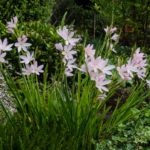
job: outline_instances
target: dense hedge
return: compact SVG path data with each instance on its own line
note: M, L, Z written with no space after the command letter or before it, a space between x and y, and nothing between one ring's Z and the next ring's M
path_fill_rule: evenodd
M8 21L13 16L19 16L22 21L30 21L30 20L34 21L41 20L45 22L48 22L50 19L52 12L52 7L54 3L54 0L0 0L0 20L2 20L4 22Z

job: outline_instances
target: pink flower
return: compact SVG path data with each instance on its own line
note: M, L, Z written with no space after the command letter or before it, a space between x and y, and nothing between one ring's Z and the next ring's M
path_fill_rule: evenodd
M95 53L95 50L93 49L93 45L88 44L86 48L85 49L85 57L86 59L89 55L89 57L94 57Z
M21 55L20 58L22 59L21 63L29 64L33 59L34 61L34 56L33 58L34 54L34 51L31 55L29 51L27 51L27 56Z
M139 47L136 51L136 52L133 56L133 60L137 63L143 60L144 57L144 53L140 53L140 49Z
M101 56L100 56L95 59L94 57L90 59L92 60L87 64L89 71L90 73L93 69L94 72L98 72L98 68L99 70L102 66L101 65L101 59L102 61Z
M10 22L8 22L6 28L8 28L8 31L6 32L10 33L14 33L13 29L17 28L16 27L16 23L17 25L18 20L17 16L16 16L12 18Z
M1 53L1 49L0 52L0 62L5 63L7 63L4 58L6 55L6 53Z
M63 49L63 47L61 43L56 43L55 45L56 49L62 51Z
M108 59L105 60L101 60L100 64L101 64L100 68L99 68L103 73L108 75L112 75L113 74L109 71L115 68L115 66L114 65L110 65L106 66L108 62Z
M108 25L105 29L104 27L104 30L107 34L108 32L109 31L109 34L115 33L114 32L118 29L115 27L111 28L110 31L109 30L109 29Z
M72 60L68 60L67 64L67 68L71 70L73 70L73 68L77 68L76 64L75 63L76 59L70 59Z
M133 60L132 62L131 57L128 61L127 65L126 66L127 73L132 77L133 77L133 72L138 72L137 65L133 63Z
M40 75L38 74L45 72L41 69L43 69L44 65L40 65L40 66L37 65L37 61L35 61L35 62L32 66L31 64L32 73L34 73L38 75Z
M108 25L105 29L104 27L104 31L107 33L109 29Z
M110 83L112 81L110 80L103 80L105 79L105 75L103 74L101 74L96 81L96 86L102 94L104 90L105 91L108 92L109 90L104 86Z
M7 39L6 37L2 43L2 40L0 38L0 50L7 51L11 51L12 49L13 44L11 44L7 45Z
M112 40L116 41L118 39L119 35L115 33L111 38Z
M72 46L70 45L66 46L65 46L63 51L62 52L63 56L64 54L65 59L73 59L73 55L77 53L76 51L72 50Z
M70 32L69 34L69 30L65 27L62 28L64 29L58 29L57 32L65 41L66 45L70 45L69 44L73 46L77 45L75 44L81 39L79 38L73 38L75 32Z
M16 28L17 20L18 22L17 16L15 17L13 17L10 22L6 23L9 24L5 27L8 28Z
M115 49L114 48L113 44L110 44L110 46L111 50L115 53L117 53Z
M90 72L90 74L91 80L96 81L101 74L102 73L96 72Z
M23 70L22 74L29 76L32 72L32 70L31 66L27 65L26 64L26 68L22 68L22 72Z
M110 34L114 33L117 29L118 28L114 27L110 29Z
M79 68L77 67L78 70L86 73L87 71L85 65L82 65L81 68Z
M126 66L124 65L120 66L122 67L117 67L117 72L118 70L119 74L123 80L131 80L131 76L130 78L129 75L127 72Z
M18 52L22 51L20 50L23 49L26 53L27 51L27 47L31 46L33 44L27 43L26 44L27 39L26 36L23 35L22 38L18 38L18 42L16 43L15 44L16 47L18 47Z
M65 75L69 77L72 76L73 76L72 72L73 71L67 68L65 70Z
M143 80L146 76L146 69L144 68L140 70L138 70L137 75L139 78Z
M108 96L106 94L102 94L98 96L97 99L99 99L103 100Z

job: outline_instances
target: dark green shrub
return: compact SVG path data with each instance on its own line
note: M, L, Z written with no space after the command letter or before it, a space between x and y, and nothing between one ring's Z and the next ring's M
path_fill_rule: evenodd
M140 0L112 0L90 0L95 3L95 7L98 12L100 13L102 21L101 19L101 21L106 23L105 26L111 23L112 17L112 12L114 12L114 26L116 26L120 29L122 29L121 39L120 42L125 45L132 45L136 43L141 46L149 46L149 42L150 38L149 36L150 32L149 24L150 26L150 20L149 16L150 12L150 2L147 0L144 1Z
M110 138L100 141L99 145L98 143L97 146L97 150L128 150L138 149L141 150L148 150L150 146L150 108L149 104L147 104L143 107L143 111L136 109L132 109L132 111L135 116L132 120L130 120L127 122L118 126L117 131L113 134L112 134Z
M54 0L16 0L1 0L0 3L0 20L4 21L5 23L12 18L12 17L17 15L22 21L31 21L29 20L35 21L40 20L45 22L49 21L52 13L52 8Z

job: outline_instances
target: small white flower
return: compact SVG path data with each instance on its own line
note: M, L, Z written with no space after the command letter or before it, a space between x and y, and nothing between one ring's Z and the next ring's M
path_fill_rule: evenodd
M65 59L69 60L67 59L73 59L73 55L77 53L76 51L72 50L72 46L70 45L66 46L65 45L63 52L62 50L62 55L64 55Z
M30 43L26 43L27 39L26 36L22 36L22 38L18 38L18 42L16 43L15 44L16 47L18 47L18 52L22 51L20 50L22 49L26 52L27 52L27 48L25 48L31 46L31 44Z
M13 44L11 44L7 45L7 39L6 37L2 43L2 40L0 38L0 50L7 51L11 51L12 49Z
M110 46L111 50L115 53L117 53L113 46L113 44L110 44Z
M61 43L56 43L55 45L56 49L62 51L63 49L63 47Z
M43 69L44 65L40 65L40 66L37 65L37 61L35 61L35 62L32 66L31 64L32 73L34 73L38 75L40 75L38 74L45 72L41 69Z
M119 35L115 33L112 37L111 39L115 41L118 39Z
M5 59L4 58L6 55L6 53L2 53L2 55L0 50L0 62L5 63L6 63Z
M12 18L10 22L6 23L9 24L5 27L8 28L16 28L16 25L18 20L17 16L16 16Z
M20 58L22 59L21 63L29 64L33 59L34 61L34 56L33 58L34 54L34 51L31 55L29 51L27 51L27 56L21 55Z
M28 76L32 73L32 69L31 66L27 65L26 64L26 68L22 68L23 74Z

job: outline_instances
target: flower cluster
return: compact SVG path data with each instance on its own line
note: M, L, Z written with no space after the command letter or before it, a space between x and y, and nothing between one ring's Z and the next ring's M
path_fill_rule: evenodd
M17 25L18 20L17 16L16 16L12 18L10 22L8 22L6 28L9 30L6 32L10 33L14 33L14 30L12 30L16 28L16 23Z
M15 46L19 49L18 50L19 53L22 49L25 53L25 55L21 55L20 57L21 59L21 63L25 64L26 67L22 69L24 75L31 75L29 74L34 73L38 75L41 73L45 72L42 70L44 66L42 65L38 66L37 61L35 61L34 55L34 51L32 54L28 51L26 47L32 46L31 45L30 43L26 43L27 39L28 38L24 35L20 38L18 38L18 42L14 44L16 45Z
M111 38L112 40L116 41L118 38L120 36L118 34L115 33L114 32L118 29L116 27L111 28L110 30L108 26L104 30L106 32L106 34L112 35ZM114 34L113 33L114 33ZM113 34L113 35L112 35Z
M93 79L96 83L96 86L102 94L104 90L105 91L108 92L108 89L104 86L110 83L112 81L110 80L106 80L106 75L111 75L113 74L109 71L111 70L116 67L112 65L107 65L108 63L108 59L105 60L100 57L102 56L100 56L96 58L94 57L95 53L95 50L93 49L93 45L87 45L87 47L85 49L85 65L82 65L80 70L85 72L89 71L88 72L90 75L92 81Z
M104 28L105 33L106 32L106 35L109 35L110 36L110 39L109 40L111 40L110 42L109 41L107 42L107 46L110 46L110 48L114 53L116 53L116 50L114 49L114 44L111 41L117 41L118 37L120 36L118 34L114 33L118 29L115 27L110 28L107 26L106 28ZM110 43L110 44L109 44Z
M69 30L65 27L62 28L64 29L58 29L57 32L65 41L65 45L63 47L62 43L59 43L55 44L56 48L56 49L61 51L63 56L63 62L66 68L65 69L65 75L68 76L73 76L73 72L72 74L74 68L78 68L77 67L75 63L76 60L73 55L77 53L74 49L73 51L75 44L76 46L76 43L81 39L79 38L73 38L73 37L75 33L76 32L69 32Z
M7 38L6 38L2 41L0 38L0 62L4 63L8 63L7 62L4 58L6 55L6 51L11 51L12 49L13 44L7 44L8 42L7 43Z
M18 49L18 53L19 51L20 53L21 49L26 52L27 52L27 47L31 46L33 44L29 43L26 43L27 39L27 38L24 34L23 36L18 38L18 42L15 43L15 45Z
M133 56L133 58L130 58L127 63L126 65L122 65L121 67L117 67L117 69L119 73L119 74L123 80L131 80L133 77L133 73L136 73L139 78L142 79L145 77L146 77L146 69L145 67L147 66L146 61L146 59L144 59L144 53L140 53L140 49L139 47L136 51L136 52Z
M16 44L7 44L8 42L7 43L7 38L6 38L2 41L0 38L0 62L4 63L8 63L7 62L4 58L6 56L6 52L4 51L10 51L12 50L12 46L14 45L16 48L17 46L18 52L22 52L22 54L25 54L20 56L21 62L19 62L25 64L26 67L22 69L24 75L31 75L29 74L34 73L38 75L41 73L45 72L42 70L44 66L42 65L38 66L37 60L36 62L34 58L34 53L31 54L27 49L28 46L29 48L32 44L31 43L27 43L27 38L24 34L23 36L18 38L18 42L14 43ZM9 31L13 31L13 32L10 33L14 33L13 28L14 30L16 27L17 21L18 21L17 17L13 17L15 18L11 19L11 22L8 22L8 24L6 28L8 28ZM24 51L21 51L22 50Z

